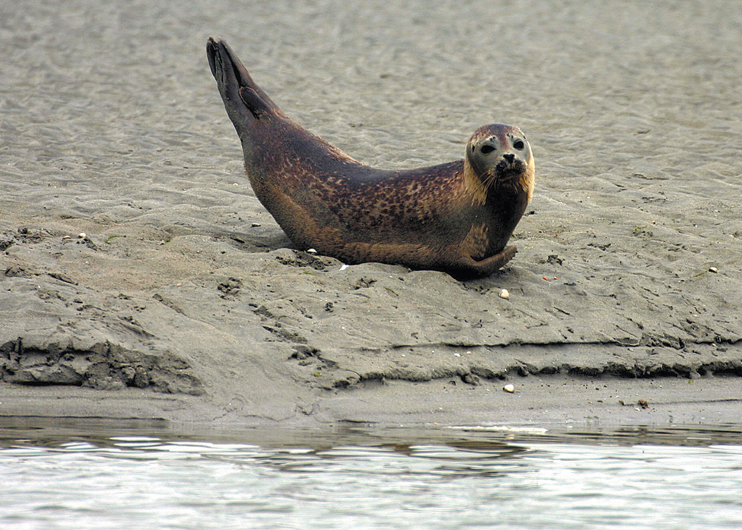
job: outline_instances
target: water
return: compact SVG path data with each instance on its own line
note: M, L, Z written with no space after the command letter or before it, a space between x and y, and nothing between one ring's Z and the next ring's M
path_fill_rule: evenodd
M377 429L361 427L336 427L327 431L265 431L177 433L163 425L41 420L5 418L0 426L1 527L14 529L105 528L561 528L742 528L742 431L739 426L705 427L635 428L607 431L596 429L555 432L539 428Z

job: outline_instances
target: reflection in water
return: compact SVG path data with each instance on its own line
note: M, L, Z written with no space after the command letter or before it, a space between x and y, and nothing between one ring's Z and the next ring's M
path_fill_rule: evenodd
M490 527L549 528L735 528L742 527L742 504L737 493L742 487L742 434L738 426L649 429L629 428L610 431L557 432L530 428L483 427L441 428L428 430L340 427L330 430L276 430L198 433L175 432L163 424L5 418L0 421L0 476L3 483L3 501L0 505L0 527L29 528L99 528L146 527L201 528L473 528Z

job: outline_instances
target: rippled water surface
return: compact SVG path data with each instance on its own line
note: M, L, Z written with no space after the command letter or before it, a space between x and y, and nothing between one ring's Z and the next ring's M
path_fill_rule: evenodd
M166 428L139 423L131 425L6 419L0 425L0 479L4 496L0 508L0 525L4 528L590 528L741 528L742 520L742 433L739 426L678 428L573 431L556 433L545 429L495 427L427 430L338 428L329 431L256 431L177 434Z

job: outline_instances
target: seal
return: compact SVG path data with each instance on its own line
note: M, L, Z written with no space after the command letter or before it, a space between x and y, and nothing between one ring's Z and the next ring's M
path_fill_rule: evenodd
M298 248L305 250L310 248L349 264L376 262L404 265L411 268L441 270L459 278L487 276L501 268L516 254L516 247L506 245L532 197L535 169L531 148L525 136L518 127L500 124L486 125L475 131L467 145L465 159L424 168L397 171L377 169L361 163L290 120L257 84L225 41L209 38L207 45L207 57L228 115L235 127L242 144L246 172L256 196Z

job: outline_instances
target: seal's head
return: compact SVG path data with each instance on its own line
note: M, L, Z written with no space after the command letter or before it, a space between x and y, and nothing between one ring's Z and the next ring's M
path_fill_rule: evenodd
M485 194L484 201L487 194L495 192L500 193L526 193L530 203L533 191L535 168L531 148L524 134L518 127L500 124L493 124L479 128L473 135L468 143L466 155L467 166L471 169L472 177L480 183L480 187L477 182L473 182L478 191Z

